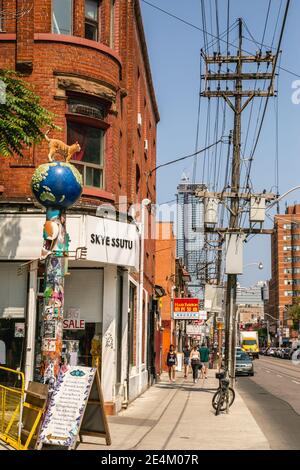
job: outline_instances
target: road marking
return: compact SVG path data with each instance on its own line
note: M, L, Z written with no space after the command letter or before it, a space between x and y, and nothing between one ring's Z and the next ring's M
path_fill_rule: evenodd
M282 377L282 376L278 374L277 373L277 377L283 378Z
M265 369L266 372L269 373L272 371Z
M294 380L292 380L292 382L300 385L300 382L298 382Z

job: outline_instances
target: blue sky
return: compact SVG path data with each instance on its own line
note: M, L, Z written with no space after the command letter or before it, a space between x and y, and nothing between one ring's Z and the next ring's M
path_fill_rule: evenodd
M192 153L195 149L198 105L200 59L200 50L203 46L203 33L163 14L141 1L144 24L156 93L161 117L161 121L158 128L157 151L157 160L158 164ZM279 76L278 95L279 117L279 189L280 194L295 186L300 185L300 105L293 104L292 99L293 90L292 85L297 78L281 70ZM252 168L251 178L255 192L274 189L275 178L276 130L275 98L271 98ZM259 44L262 38L269 0L230 0L230 25L240 16L244 19L253 36ZM292 0L282 46L281 66L300 74L299 48L300 40L299 18L300 14L300 1ZM250 285L261 279L268 279L270 275L270 237L255 236L245 247L245 264L262 261L265 267L261 272L254 266L248 266L239 280L244 285ZM158 202L162 203L174 199L177 185L183 173L192 176L193 159L157 171ZM201 7L201 0L148 0L152 3L197 26L202 28ZM274 43L276 48L286 0L272 0L264 42L267 46L271 44L280 3L282 5L279 24ZM203 97L201 107L198 148L202 148L205 143L207 100ZM206 6L207 30L216 34L215 11L215 0L204 0ZM226 30L226 12L227 0L218 0L220 32ZM285 202L292 204L299 200L300 190L291 194L281 205L281 213L285 208ZM259 102L255 102L253 114L253 123L250 130L254 136L256 114L259 108ZM198 158L197 181L201 180L203 155ZM245 114L242 141L245 143L249 115ZM244 48L253 52L258 49L254 44L245 39ZM232 128L232 113L228 111L227 118L228 128ZM230 36L230 42L236 41L237 33L236 28ZM210 7L212 12L213 25L210 21ZM209 143L215 142L212 135ZM221 158L224 162L225 150Z

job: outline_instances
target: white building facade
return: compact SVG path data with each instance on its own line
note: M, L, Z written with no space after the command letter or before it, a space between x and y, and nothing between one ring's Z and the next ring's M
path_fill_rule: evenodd
M74 253L80 247L86 248L86 258L77 260L70 256L68 274L65 279L64 318L68 319L65 323L63 352L74 364L92 366L94 348L99 348L101 378L106 409L109 414L116 413L147 388L149 380L147 366L147 352L140 354L140 350L147 347L147 323L139 329L138 295L139 291L136 273L139 269L140 235L137 225L89 215L70 213L67 217L67 231L70 236L70 254ZM43 267L39 261L42 244L43 225L46 215L38 211L31 212L0 213L0 364L15 369L19 367L25 371L26 381L40 380L42 307L43 301ZM145 309L148 305L147 297L148 293L144 290L143 294ZM22 265L22 274L17 272Z

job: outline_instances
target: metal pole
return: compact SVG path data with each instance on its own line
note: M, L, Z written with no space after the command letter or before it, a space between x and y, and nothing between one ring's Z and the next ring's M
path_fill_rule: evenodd
M235 355L236 333L235 325L236 321L236 296L237 274L229 274L227 280L226 318L226 369L228 370L231 380L231 385L233 385L235 376ZM240 161L241 139L241 112L242 98L240 93L235 96L235 114L234 121L233 144L233 157L232 168L231 191L238 193L240 184ZM242 71L242 19L239 17L239 46L237 68L236 91L242 92L242 81L241 77ZM231 205L230 228L239 228L239 198L237 197L232 199Z
M49 240L52 238L51 233L57 235L51 247L51 254L47 257L45 262L44 291L42 330L42 361L44 368L44 382L49 384L49 392L53 389L60 369L61 361L63 329L64 295L64 279L67 268L67 257L69 238L66 232L66 219L64 211L51 208L47 209L46 220L44 227L44 247L47 251Z

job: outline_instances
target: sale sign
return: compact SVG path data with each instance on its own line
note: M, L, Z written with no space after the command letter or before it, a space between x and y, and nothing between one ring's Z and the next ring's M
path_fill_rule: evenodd
M80 317L80 309L72 307L66 312L66 316L63 321L63 329L68 330L84 330L85 328L85 320L81 320Z
M85 320L75 319L64 319L63 322L63 329L67 330L84 330L85 328Z

